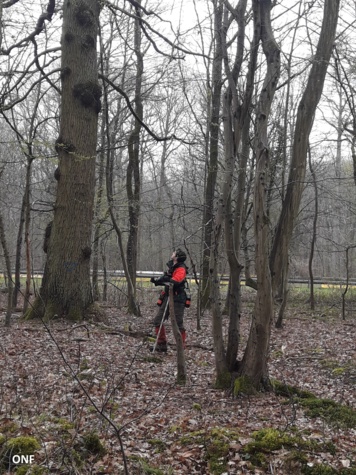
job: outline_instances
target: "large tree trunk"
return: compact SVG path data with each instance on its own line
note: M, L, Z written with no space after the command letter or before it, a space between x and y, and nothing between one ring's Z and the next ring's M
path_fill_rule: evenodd
M229 89L224 98L224 125L225 147L225 162L227 171L231 178L229 189L224 185L224 190L226 194L223 198L225 210L224 222L225 226L225 243L230 273L230 278L228 290L228 306L229 323L227 349L226 357L227 359L227 366L231 372L234 368L238 351L239 335L240 294L240 276L242 268L238 259L238 250L235 246L236 243L234 234L233 217L231 204L232 182L233 173L236 155L234 129L232 121L233 119L231 111L231 93ZM234 125L238 128L238 123Z
M246 0L240 0L236 8L229 11L237 22L238 26L236 58L232 68L229 63L227 49L227 32L231 19L226 8L224 14L222 44L225 71L228 79L228 86L224 96L224 107L223 116L225 147L224 179L222 189L222 193L219 199L212 244L212 256L210 268L215 270L211 274L211 280L213 308L213 325L214 347L216 354L216 361L217 383L219 387L230 382L225 373L235 370L239 341L240 287L240 279L242 267L239 261L239 251L241 242L241 219L244 191L244 174L240 170L238 182L237 203L234 216L231 201L234 171L242 134L250 107L253 88L253 80L255 69L259 36L254 35L254 39L251 49L251 54L243 101L239 102L237 91L237 84L244 55ZM229 321L227 349L225 354L224 344L222 337L220 304L216 287L219 285L216 275L218 264L220 237L224 225L225 244L230 273L230 278L227 309L228 307ZM241 156L241 163L243 167L244 161ZM235 217L238 221L233 223ZM221 361L225 358L224 365ZM236 233L236 227L240 228Z
M63 2L62 55L62 91L60 135L56 143L59 159L58 185L53 222L47 250L47 259L39 297L28 317L43 316L47 319L57 316L77 320L85 318L89 307L93 302L90 279L90 260L95 181L95 164L98 115L101 105L100 101L101 89L98 84L97 54L96 47L100 6L98 0L80 0L76 2Z
M239 332L241 297L241 274L243 267L240 262L240 251L242 237L241 233L243 222L243 212L246 188L246 174L248 154L243 142L241 149L241 141L246 139L249 133L251 101L254 88L254 80L256 68L258 47L260 35L255 29L250 51L250 57L246 79L243 101L238 104L236 91L238 78L244 55L245 29L245 13L247 4L246 0L241 0L233 14L238 24L239 32L237 37L238 41L237 53L235 63L231 73L228 71L227 54L224 54L225 68L229 80L230 88L233 92L231 97L230 112L230 125L228 121L224 121L225 142L229 141L230 134L231 151L238 160L237 184L234 213L231 207L231 197L227 202L227 210L225 218L225 245L228 258L230 273L229 291L227 302L229 321L227 349L227 363L230 371L235 370L239 344ZM226 45L224 41L224 51L227 52ZM232 163L231 176L234 172ZM229 124L229 131L225 130ZM228 113L226 109L224 116Z
M263 50L266 58L267 70L259 100L257 112L256 137L256 171L254 191L254 222L256 245L256 270L258 285L254 313L251 324L249 337L240 371L242 375L247 376L251 384L257 389L262 385L268 384L268 373L267 362L271 325L273 314L273 305L271 281L268 256L269 252L269 221L267 215L267 200L266 200L268 181L269 155L267 129L271 106L280 74L280 50L273 36L270 17L271 1L269 0L262 2L255 0L253 5L255 26L260 29Z
M270 265L272 277L273 296L279 296L283 289L283 280L288 268L288 254L293 231L298 213L302 195L307 161L307 151L309 135L313 124L315 112L322 93L325 78L334 42L339 8L339 0L325 0L323 21L317 49L306 87L298 108L292 151L292 156L286 194L279 220L275 232L270 259Z

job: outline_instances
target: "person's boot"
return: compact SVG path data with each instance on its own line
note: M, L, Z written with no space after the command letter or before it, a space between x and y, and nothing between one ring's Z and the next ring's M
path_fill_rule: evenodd
M160 327L155 327L155 332L157 339L157 343L155 349L156 352L167 352L167 340L166 336L165 327L163 324L160 330ZM152 351L154 350L154 346L149 349Z
M181 329L180 331L182 339L183 344L183 348L186 349L186 342L187 334L185 329Z

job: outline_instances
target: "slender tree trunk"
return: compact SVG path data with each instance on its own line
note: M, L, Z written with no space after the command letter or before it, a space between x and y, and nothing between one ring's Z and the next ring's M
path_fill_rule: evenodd
M287 64L287 86L284 110L284 120L282 142L282 163L281 178L282 180L280 189L281 189L282 202L284 200L285 192L285 183L287 166L288 134L288 128L290 113L290 104L291 96L290 92L292 83L291 78L291 66L296 35L301 17L300 12L301 14L302 3L300 3L299 8L297 22L293 35L290 48L290 52ZM280 281L280 285L274 296L274 301L278 314L275 326L277 328L281 328L283 324L284 313L287 305L288 287L289 261L287 260L284 267L280 269L281 276Z
M23 196L20 214L19 225L17 235L16 245L15 268L15 273L13 295L13 307L16 308L18 299L18 294L21 288L21 281L20 277L21 269L21 260L22 250L23 234L25 218L26 204L26 184L25 187L25 191Z
M138 240L139 232L138 228L139 224L140 204L140 191L141 187L140 180L140 141L141 123L136 117L134 120L134 128L129 136L128 147L129 163L128 161L126 186L128 199L129 215L129 231L127 245L127 264L130 275L132 286L128 286L128 311L133 314L137 314L138 310L136 303L136 281ZM141 28L139 18L140 14L140 10L136 8L136 15L134 33L134 46L136 57L136 69L135 100L135 111L139 119L143 120L143 109L141 93L142 88L143 66L143 55L141 51ZM139 5L141 0L136 0Z
M212 74L211 113L209 128L210 128L210 136L209 157L207 165L207 176L204 201L203 224L203 252L202 275L200 305L202 311L209 305L210 291L209 267L212 239L214 207L215 192L218 168L219 146L220 114L222 79L222 62L223 58L222 51L222 32L223 0L215 0L214 5L214 23L215 45Z
M312 234L311 246L310 250L308 266L309 270L310 288L310 302L311 310L315 309L314 283L313 268L313 264L314 252L316 243L317 235L318 208L319 207L318 194L318 190L316 174L312 164L310 147L308 147L309 168L313 179L314 193L315 198L314 205L315 206L314 211L313 223Z
M100 299L99 280L99 257L100 235L102 227L102 215L103 207L105 167L105 155L104 151L101 151L99 157L99 172L98 177L97 198L95 206L95 223L93 245L93 264L92 275L93 295L94 301L98 301ZM105 124L103 120L102 122L100 136L101 134L101 142L102 148L104 148L105 140Z
M228 239L225 238L230 270L229 292L227 305L229 318L229 324L227 348L227 361L230 371L235 370L239 344L239 331L241 299L241 274L243 267L240 262L240 250L242 242L242 232L244 216L244 206L246 190L246 178L247 164L249 153L249 143L250 111L256 66L259 37L255 32L251 49L251 53L246 81L244 101L233 115L233 117L239 116L239 121L235 123L233 141L238 162L237 183L234 214L231 209L225 220L225 234ZM240 48L242 49L244 38L244 31L243 24L244 12L246 8L246 2L240 3L239 26L241 38L240 43ZM228 251L228 249L233 249L234 253ZM233 78L234 83L237 80Z
M114 210L113 174L114 162L114 154L112 149L111 151L111 144L113 141L109 131L109 108L107 88L107 85L104 81L104 105L106 128L106 140L107 144L106 165L106 191L108 207L108 211L115 231L117 236L118 244L126 280L127 280L127 285L131 296L135 295L135 290L131 278L127 262L121 230L117 219L116 218ZM136 309L134 314L141 315L139 305L135 300ZM121 110L121 96L118 101L118 115ZM117 131L117 121L115 123L113 134ZM103 265L106 269L106 262L104 262L104 258L105 254L102 253L103 259ZM123 81L125 77L124 73L123 77Z
M345 258L346 278L346 283L344 291L342 293L342 319L346 321L346 295L348 291L349 287L349 279L350 275L349 268L349 251L353 248L347 247L345 251Z
M289 176L285 198L274 237L270 259L270 265L272 277L273 295L278 295L283 285L283 277L287 271L289 247L299 208L303 190L307 159L307 153L308 141L314 120L315 111L320 99L329 62L334 42L339 9L339 0L325 0L323 21L317 49L306 87L299 105L295 128Z
M105 247L103 243L103 240L101 240L100 247L100 252L102 261L103 273L103 286L102 299L105 303L107 300L107 290L108 284L107 275L107 271L106 256Z
M3 0L1 0L0 3L0 51L2 47L3 31L2 32L3 25L2 21L3 13Z
M3 222L2 216L0 213L0 240L4 255L5 263L6 267L7 285L8 294L7 295L7 308L5 318L5 326L10 326L11 321L12 307L12 300L13 284L10 258L6 239L5 230Z
M28 317L43 316L47 319L64 316L72 320L78 320L91 316L88 312L93 302L90 277L91 238L93 216L95 183L95 166L98 114L101 107L100 99L101 89L98 84L97 52L96 47L100 6L98 0L82 0L78 2L63 2L62 54L62 89L60 134L56 144L59 157L59 177L56 197L54 217L48 245L47 258L40 294L35 303L34 308L29 311Z
M177 348L177 383L185 386L187 377L186 372L186 368L185 357L182 338L181 334L179 330L175 316L174 306L174 302L173 285L171 285L169 289L169 311L171 324Z
M274 39L270 16L271 0L261 2L255 0L253 4L255 25L260 29L263 50L266 58L267 70L259 100L257 111L256 138L256 171L254 191L254 222L256 246L256 271L258 285L254 313L251 324L249 337L240 370L241 374L248 377L252 385L257 389L268 384L268 370L267 363L271 324L273 316L273 305L271 281L268 256L269 252L269 221L267 215L267 193L269 161L269 154L267 129L271 106L280 74L280 50Z
M25 238L26 260L26 283L24 296L23 313L25 314L28 308L29 301L30 297L31 275L31 257L30 234L31 208L31 203L30 205L31 197L31 167L33 159L32 152L31 155L27 157L26 180L25 193Z
M253 180L254 172L254 156L252 156L250 167L250 171L249 175L247 179L247 183L244 203L243 210L243 221L241 227L241 241L243 250L244 258L244 263L245 285L257 290L257 285L256 281L252 278L251 273L251 260L249 247L249 236L248 219L251 213L252 207L250 203L250 199ZM242 154L247 156L250 152L250 141L249 130L242 133L244 134L242 149Z
M240 276L242 268L238 259L238 251L235 246L236 242L234 234L233 218L232 214L231 203L232 184L233 170L236 157L234 131L230 109L231 107L231 98L229 98L229 91L224 95L224 126L226 166L227 175L230 175L231 179L225 178L225 183L229 183L229 187L224 186L225 194L222 198L226 204L224 220L225 228L225 243L230 272L230 277L228 291L228 308L229 322L227 351L226 355L228 368L232 371L236 361L239 339L240 292Z
M212 242L212 252L210 256L210 262L209 277L211 281L211 294L212 322L213 344L215 360L216 378L216 387L221 388L227 388L230 384L231 378L226 359L226 354L224 344L222 321L222 316L220 304L220 288L219 290L220 281L218 275L218 271L220 258L219 253L219 244L221 232L221 224L217 223L214 228L214 234Z
M287 63L287 84L285 100L284 111L284 119L282 145L282 163L281 180L282 178L281 187L281 194L282 200L284 199L285 189L285 184L287 167L288 145L288 129L290 114L291 90L292 82L291 78L292 70L292 65L293 53L295 45L295 41L300 21L302 17L301 14L301 10L303 6L302 2L300 2L298 10L298 14L296 26L294 30L290 47L290 51Z
M158 194L157 207L162 217L164 214L164 210L167 203L167 200L164 199L165 193L169 192L169 188L167 183L166 174L166 162L168 157L167 154L168 151L167 146L167 141L164 141L162 149L160 164L160 168L158 188ZM163 239L164 237L163 232L158 232L158 248L157 250L158 254L159 268L161 269L165 268L165 263L163 253ZM168 136L169 131L169 127L170 117L171 110L167 110L166 118L163 135ZM172 202L171 196L169 197L171 202ZM169 223L170 227L173 223Z

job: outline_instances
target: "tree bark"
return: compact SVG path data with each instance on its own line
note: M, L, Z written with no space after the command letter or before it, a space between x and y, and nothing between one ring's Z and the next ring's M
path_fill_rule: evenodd
M245 189L244 182L245 175L241 170L238 177L237 206L234 214L232 208L233 177L241 141L242 134L250 107L254 81L259 35L254 34L254 39L251 46L251 52L244 94L241 103L238 99L237 82L239 77L244 55L246 0L240 0L236 8L225 9L223 18L222 47L224 66L228 81L228 85L224 95L224 101L223 118L225 146L224 153L224 179L222 187L222 192L219 198L212 243L212 257L210 266L213 309L213 326L214 348L216 355L217 385L222 386L230 381L225 375L235 369L239 342L240 292L240 280L242 267L239 261L239 251L241 243L241 221L244 193ZM220 238L224 227L225 244L230 273L230 278L227 305L229 317L229 323L227 347L225 354L221 325L221 312L219 298L217 274ZM229 63L227 47L227 32L231 19L228 15L229 11L238 24L236 55L232 68ZM244 158L240 156L240 164L244 166ZM221 362L225 357L225 363Z
M256 171L254 191L254 223L256 246L256 271L258 284L253 318L251 324L249 337L240 370L241 375L248 377L251 384L257 389L268 384L268 373L267 360L269 345L271 324L273 316L273 305L271 281L268 256L269 256L269 222L267 214L267 193L269 161L268 136L267 129L271 106L280 74L280 50L274 39L270 16L271 0L261 2L256 0L253 3L255 27L259 28L263 50L267 64L267 69L258 104L257 111L256 136Z
M100 301L99 276L99 251L103 218L102 214L103 210L104 175L104 171L105 155L103 151L100 152L99 167L98 186L96 202L95 207L95 221L93 247L93 262L92 277L93 295L94 301ZM103 129L104 127L102 124L101 138L102 136L102 147L105 142L105 134Z
M26 281L24 297L23 312L25 314L28 308L30 298L31 274L31 257L30 234L31 210L30 200L31 198L31 166L33 159L32 150L32 146L30 146L30 153L27 157L26 179L25 192L24 196L25 200L25 239L26 261Z
M309 270L310 288L310 304L311 310L315 310L314 280L313 267L314 254L317 237L317 226L319 206L319 198L317 180L316 174L312 163L310 147L308 147L309 168L312 176L313 182L315 200L313 222L312 235L308 266Z
M169 292L169 310L170 318L172 329L176 343L177 347L177 383L182 385L186 385L186 378L187 380L186 371L185 356L184 351L182 337L178 327L177 322L175 317L174 306L174 302L173 285L170 285Z
M215 192L218 168L220 117L220 113L222 82L222 28L223 2L220 0L214 1L214 25L215 47L212 71L211 98L211 117L209 117L209 133L210 137L209 150L209 157L207 157L207 175L204 200L203 223L203 250L202 273L202 278L200 298L200 307L202 311L209 305L210 291L209 267L212 239Z
M5 318L5 326L10 326L11 321L12 307L12 299L13 285L10 258L6 239L5 230L3 222L2 216L0 213L0 240L4 255L5 263L6 267L7 283L8 288L7 301L7 306Z
M95 164L98 116L101 106L100 100L101 90L98 84L97 54L96 47L100 6L98 0L80 0L76 2L64 2L63 9L61 80L62 86L60 135L55 146L59 156L59 176L56 198L54 216L47 252L47 259L40 293L33 308L29 312L28 317L42 316L46 319L63 316L72 320L80 320L87 317L87 312L93 301L90 278L91 237L93 216L95 181Z
M18 295L21 288L21 281L20 277L21 271L21 256L22 252L23 232L25 220L26 202L26 184L25 187L25 191L23 196L20 214L18 231L17 234L16 246L15 267L15 274L13 294L12 299L13 297L13 307L17 307ZM26 166L30 166L29 162Z
M322 93L324 82L334 43L340 0L325 0L322 27L316 52L306 87L298 108L292 151L292 156L286 193L281 212L274 236L270 259L270 265L272 278L273 296L277 296L281 293L280 289L283 288L283 276L288 270L288 254L293 231L298 213L302 195L306 170L308 141L314 120L314 115Z
M143 68L143 55L141 51L141 28L139 19L140 15L140 11L137 7L134 31L134 48L137 62L136 65L135 102L135 111L137 116L134 120L134 127L129 137L128 144L128 153L129 157L126 180L126 187L128 200L129 216L129 231L127 243L127 263L130 276L132 282L132 286L128 286L128 312L137 315L140 313L136 302L136 283L137 261L138 239L139 233L140 191L141 187L140 178L140 142L141 122L143 118L143 109L141 93L142 88ZM136 0L139 5L141 0Z

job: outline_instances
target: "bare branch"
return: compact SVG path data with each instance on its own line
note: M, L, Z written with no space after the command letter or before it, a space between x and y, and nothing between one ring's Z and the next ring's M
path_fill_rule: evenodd
M3 8L8 8L17 3L20 0L9 0L9 1L3 4Z
M35 30L29 35L15 44L11 46L6 50L2 49L0 50L0 54L9 55L12 50L16 48L20 48L25 46L37 36L41 33L44 28L46 20L50 22L53 16L55 8L55 0L49 0L47 7L46 12L42 13L39 18L37 22Z
M191 142L178 137L174 133L166 137L160 137L155 134L143 121L141 121L131 104L130 100L126 93L118 86L105 76L99 73L99 78L106 82L124 98L129 109L132 114L135 118L149 134L153 139L159 142L171 140L177 140L184 144L191 145L195 145L197 142Z
M131 13L124 9L111 4L106 0L104 0L104 4L113 11L115 10L120 12L136 20L138 19L142 28L144 24L151 32L155 34L162 39L174 49L186 54L203 57L207 58L207 56L202 53L194 52L181 47L175 44L168 38L152 27L147 21L136 15ZM147 38L152 42L152 38L149 36L147 36L147 32L144 32ZM182 57L174 59L183 59ZM155 43L152 43L155 48Z

